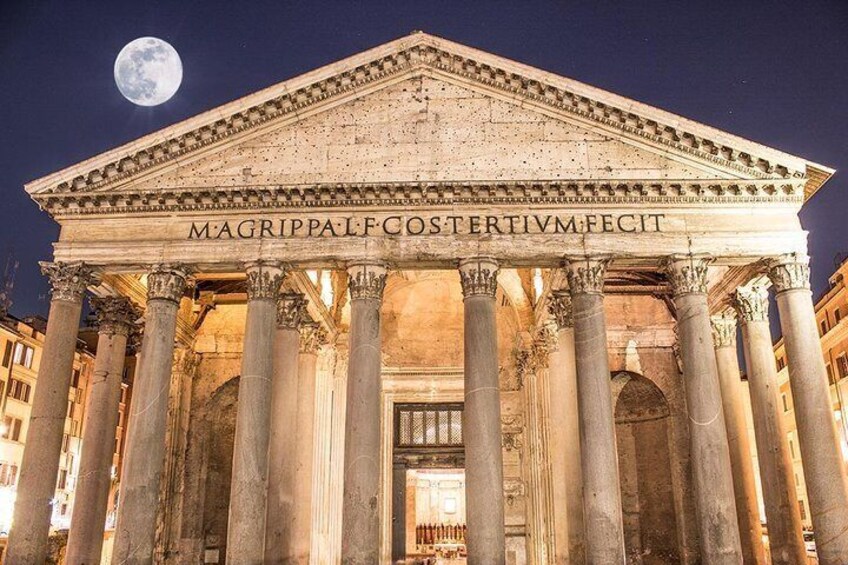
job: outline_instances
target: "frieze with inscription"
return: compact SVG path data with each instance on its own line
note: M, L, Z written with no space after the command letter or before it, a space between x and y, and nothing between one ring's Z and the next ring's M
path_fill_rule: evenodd
M195 221L189 226L187 236L189 240L314 238L389 236L486 235L566 234L603 233L655 233L664 231L665 214L657 213L639 214L526 214L504 215L435 215L431 216L377 215L337 217L323 216L269 219L260 217L237 220L207 221Z

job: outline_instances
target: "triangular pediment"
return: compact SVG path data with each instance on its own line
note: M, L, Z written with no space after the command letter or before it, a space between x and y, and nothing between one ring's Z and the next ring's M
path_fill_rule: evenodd
M511 182L531 180L608 180L726 179L739 178L729 173L658 151L649 145L639 145L573 121L552 116L493 97L482 91L420 74L254 137L217 148L196 159L184 160L166 172L125 185L124 190L143 191L189 187L197 188L355 183Z
M830 177L832 170L633 101L511 61L421 33L417 33L264 90L175 125L29 184L26 189L43 205L130 191L148 194L157 190L262 189L266 187L369 183L452 183L634 181L769 181L805 184L808 195Z

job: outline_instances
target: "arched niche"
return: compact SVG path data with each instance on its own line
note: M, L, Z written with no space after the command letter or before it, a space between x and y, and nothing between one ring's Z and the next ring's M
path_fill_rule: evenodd
M650 565L679 562L679 554L670 460L669 409L665 396L657 385L643 375L627 371L613 373L612 379L623 515L628 563Z

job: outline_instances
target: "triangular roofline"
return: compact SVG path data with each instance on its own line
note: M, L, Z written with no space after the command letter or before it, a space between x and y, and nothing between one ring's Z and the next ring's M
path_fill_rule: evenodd
M626 135L649 141L754 179L804 179L805 197L809 198L834 174L833 169L592 86L422 32L408 35L261 90L172 125L26 184L25 189L37 200L48 195L89 192L168 162L224 139L339 94L347 94L397 71L425 65L476 80L486 86L502 89L519 97L555 107L606 127L619 129Z

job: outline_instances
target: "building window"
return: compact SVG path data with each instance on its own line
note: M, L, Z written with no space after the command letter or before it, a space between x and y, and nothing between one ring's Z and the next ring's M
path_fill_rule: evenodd
M786 366L786 362L784 357L781 357L777 358L777 370L779 371L785 368Z
M800 516L802 520L806 520L807 516L804 501L802 500L798 500L799 507L800 511Z
M21 365L28 369L32 368L34 353L33 348L18 342L15 346L13 360L15 364Z
M63 435L62 448L62 452L67 453L69 449L69 445L70 435L66 433Z
M74 369L73 372L71 384L72 387L77 388L79 385L79 380L81 372L80 369Z
M834 321L835 319L834 325L838 324L841 320L841 312L839 308L838 308L834 310Z
M29 402L31 390L31 385L15 378L11 378L9 382L8 393L7 391L8 396L25 403Z
M790 438L789 440L789 444L791 456L794 460L796 458L794 445L794 441Z
M66 488L67 480L67 470L63 469L59 471L58 483L57 490L63 490Z
M14 486L16 483L18 468L16 464L3 462L5 463L0 463L0 486Z
M841 354L841 355L837 357L837 368L840 379L845 378L848 374L848 359L845 354Z
M6 343L2 361L2 366L8 368L10 365L13 347L13 343L10 341Z
M10 416L6 416L3 421L2 438L11 440L12 441L20 441L20 438L22 426L22 420Z
M827 320L823 318L820 322L820 336L824 336L827 333L828 329L827 324Z
M785 393L781 394L782 403L784 412L788 412L789 411L789 407L787 395Z

